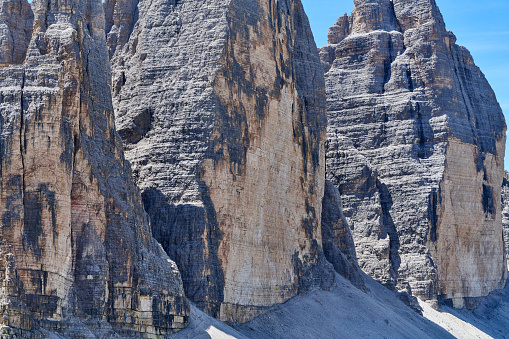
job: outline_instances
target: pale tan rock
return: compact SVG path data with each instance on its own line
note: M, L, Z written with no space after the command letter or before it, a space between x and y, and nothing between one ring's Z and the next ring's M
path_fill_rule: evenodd
M115 129L109 82L108 52L104 31L104 15L101 2L94 0L45 1L39 0L32 4L35 14L26 15L34 18L31 39L21 64L15 61L0 70L0 222L0 264L5 296L0 302L0 306L7 315L6 326L1 328L2 335L41 338L38 326L71 337L79 335L118 335L156 338L181 329L188 324L189 306L184 294L178 269L151 235L150 226L128 164L124 159L121 141Z
M329 288L334 280L332 266L327 263L322 252L320 220L324 187L325 95L322 70L307 18L299 1L252 0L216 1L184 1L158 0L139 2L139 17L127 43L118 45L112 58L113 96L117 125L126 145L126 156L131 163L153 226L153 233L181 269L187 296L209 314L229 322L243 322L300 293L318 287ZM108 40L113 41L124 33L123 14L115 13ZM114 11L128 11L130 6L117 2Z
M445 156L447 160L445 165L444 176L440 184L441 195L437 210L437 228L429 235L437 234L436 239L430 239L429 248L437 269L441 294L444 299L452 299L455 307L461 308L465 306L464 299L485 296L494 290L503 287L507 276L506 263L501 259L505 257L505 248L500 225L502 224L501 201L495 198L500 196L503 168L504 163L502 159L489 153L485 155L484 164L487 171L478 171L477 164L472 160L478 158L479 150L475 145L462 142L458 139L450 138ZM505 137L496 146L504 155Z

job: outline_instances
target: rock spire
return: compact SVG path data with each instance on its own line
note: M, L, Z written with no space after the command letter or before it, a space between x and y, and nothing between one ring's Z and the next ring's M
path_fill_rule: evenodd
M154 337L168 334L187 326L190 309L184 295L181 278L176 266L152 237L148 219L144 211L139 192L131 178L131 171L124 158L121 140L116 132L109 83L108 48L106 44L102 3L98 0L36 0L31 5L25 0L1 0L0 109L0 251L1 309L5 326L1 328L2 335L41 338L44 328L68 336L81 335Z
M503 177L506 124L500 107L491 88L466 48L457 45L455 35L447 30L435 0L356 0L352 15L341 17L329 31L329 44L319 51L326 73L327 106L329 123L327 142L327 177L339 190L342 196L344 212L355 240L360 268L388 286L412 293L425 299L449 299L459 307L502 286L505 281L506 271L502 233L502 210L499 197Z
M307 18L298 0L141 1L110 1L105 2L109 30L107 34L112 64L112 91L118 129L126 144L126 157L130 161L152 223L153 233L181 269L186 295L209 314L229 322L245 322L277 303L281 303L300 293L317 287L330 288L334 280L332 266L326 261L322 251L321 206L324 191L325 167L324 146L326 129L325 93L322 69ZM131 26L130 17L136 18Z

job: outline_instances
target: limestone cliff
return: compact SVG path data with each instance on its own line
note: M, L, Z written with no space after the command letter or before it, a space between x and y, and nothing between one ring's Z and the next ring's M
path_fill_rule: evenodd
M503 231L506 254L508 268L509 270L509 172L504 171L504 175L502 187L502 219Z
M107 37L112 59L112 92L118 129L126 144L126 157L130 161L152 223L153 233L181 269L186 295L211 315L230 322L244 322L277 303L281 303L301 292L317 287L329 288L334 280L331 265L325 260L322 249L321 212L325 173L324 146L326 130L325 94L323 73L309 25L299 0L216 0L212 1L136 0L110 0L105 3L106 21L110 24Z
M327 260L331 263L336 271L349 280L358 288L365 290L365 283L358 265L355 246L350 229L342 210L341 196L338 189L328 180L326 180L324 196L322 206L322 243L325 256Z
M150 226L137 188L130 178L131 171L124 159L121 141L115 129L109 82L108 49L105 38L103 8L100 0L36 0L31 5L25 0L0 0L0 40L2 47L0 54L0 274L1 288L0 311L3 316L2 334L6 336L45 337L48 329L70 337L114 337L119 335L151 338L181 329L188 323L189 305L184 296L180 274L161 247L151 236Z
M386 285L428 299L451 299L458 308L471 298L487 295L492 290L502 287L506 273L502 232L502 209L499 197L503 177L506 124L500 107L490 86L466 49L457 45L453 32L447 31L442 17L434 0L355 0L355 8L350 16L342 16L329 31L329 44L319 51L325 71L329 125L326 150L327 177L341 192L345 216L352 230L360 267Z

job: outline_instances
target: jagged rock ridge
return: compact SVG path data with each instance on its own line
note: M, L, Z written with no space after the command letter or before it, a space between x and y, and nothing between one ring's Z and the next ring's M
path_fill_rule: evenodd
M501 109L490 86L466 49L457 45L454 34L446 29L443 19L434 0L356 0L352 14L341 17L329 31L329 44L319 51L326 73L327 106L329 123L326 149L327 177L341 192L344 214L353 232L360 268L388 286L428 299L451 299L457 307L504 285L506 273L502 232L502 210L499 197L503 171L506 126Z
M100 0L35 1L30 5L27 1L2 0L0 20L0 157L0 260L2 288L0 306L5 326L1 328L3 336L46 337L49 329L69 337L118 336L154 337L171 333L186 326L190 310L184 295L180 274L158 243L152 238L148 219L143 209L139 191L130 178L131 171L124 159L121 141L115 129L109 82L108 49L105 38L103 5Z
M324 189L324 147L326 121L323 73L309 26L300 1L263 1L241 0L199 1L195 0L113 1L105 2L108 41L112 63L112 90L118 130L126 143L126 156L131 163L152 223L153 233L181 269L186 295L205 311L225 321L244 322L277 303L281 303L300 292L317 287L330 288L334 280L331 265L325 260L322 249L321 206Z

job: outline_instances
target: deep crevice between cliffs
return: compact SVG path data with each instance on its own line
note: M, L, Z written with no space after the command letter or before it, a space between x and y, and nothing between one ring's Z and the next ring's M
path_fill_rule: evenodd
M22 167L22 171L21 178L22 179L21 186L21 197L23 208L23 212L25 208L25 172L24 145L24 131L25 127L24 120L24 98L25 76L25 71L26 70L22 69L22 79L20 97L20 121L19 142L20 158Z

